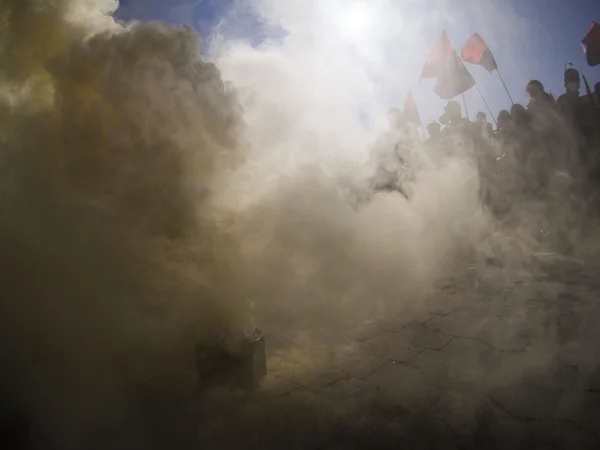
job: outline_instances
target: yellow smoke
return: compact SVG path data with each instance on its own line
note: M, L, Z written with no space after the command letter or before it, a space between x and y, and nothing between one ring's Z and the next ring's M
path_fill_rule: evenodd
M215 66L198 58L199 38L191 29L157 24L119 26L107 15L117 2L61 1L17 1L0 2L0 190L2 214L0 229L1 340L0 353L7 374L2 388L37 419L59 426L78 416L86 404L84 417L106 414L97 404L111 404L124 390L169 377L181 377L181 371L192 370L194 344L215 339L223 345L236 345L252 325L244 291L231 280L239 278L235 264L238 247L223 230L207 195L240 160L237 142L242 123L234 92L223 83ZM63 415L42 410L63 401L68 405Z

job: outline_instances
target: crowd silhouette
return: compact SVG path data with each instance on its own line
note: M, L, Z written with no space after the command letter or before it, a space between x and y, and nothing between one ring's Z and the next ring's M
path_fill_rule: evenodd
M556 99L544 87L539 80L530 80L525 88L530 100L526 106L516 103L508 110L502 110L494 121L495 127L488 121L485 113L478 112L473 122L464 116L460 103L453 100L448 101L438 122L431 122L426 127L428 136L423 145L430 160L451 157L468 158L476 163L480 177L482 205L501 218L519 198L542 197L551 177L557 174L578 183L589 200L600 184L600 83L596 83L595 91L581 96L581 76L577 70L570 68L564 74L565 92ZM407 150L421 145L415 134L415 125L401 114L400 110L393 108L388 115L390 127L376 144L378 171L374 178L374 189L397 190L410 199L409 180L414 179L415 160L419 159L418 152Z

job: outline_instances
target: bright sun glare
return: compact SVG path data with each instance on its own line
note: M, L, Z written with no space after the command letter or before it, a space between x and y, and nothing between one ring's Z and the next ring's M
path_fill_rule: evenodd
M360 39L366 37L372 25L372 12L365 3L361 2L354 3L346 9L340 12L339 19L339 27L340 31L344 37L352 39Z

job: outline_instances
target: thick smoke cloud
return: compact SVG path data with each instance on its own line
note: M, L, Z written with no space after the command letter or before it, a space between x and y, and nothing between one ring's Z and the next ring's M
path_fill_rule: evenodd
M256 12L268 23L284 28L286 35L256 47L239 40L223 41L218 33L211 44L212 55L225 77L235 84L244 110L251 163L238 172L223 203L235 198L235 208L246 218L243 222L267 237L252 239L255 264L249 266L273 274L253 277L255 283L268 279L269 287L257 290L256 307L267 304L279 311L283 308L297 320L312 307L311 321L326 304L332 314L321 314L331 328L337 318L346 315L356 320L378 306L380 312L423 306L418 299L452 268L456 257L476 259L473 250L489 254L497 243L491 236L490 217L479 207L476 168L462 160L443 161L417 144L413 151L422 168L410 206L398 195L377 195L368 206L353 210L353 196L361 197L374 170L369 161L378 133L386 127L384 116L389 107L389 90L381 87L391 72L406 80L407 67L398 67L401 56L391 58L391 43L412 33L391 24L411 25L390 2L377 2L362 11L360 2L346 3L303 2L301 7L290 2L257 2ZM498 237L503 246L523 246L524 242L512 243ZM301 286L309 286L311 294L302 293ZM303 298L286 307L294 296ZM242 236L250 233L243 227Z
M377 88L388 55L371 52L378 42L348 43L344 31L327 33L331 10L319 10L316 2L297 10L287 2L261 3L261 14L290 31L286 39L255 48L243 42L217 42L213 46L214 65L199 58L200 39L191 29L155 23L119 25L108 16L118 6L114 0L10 1L1 2L0 55L0 193L1 359L5 375L2 392L15 405L29 412L50 440L62 448L84 448L83 436L97 425L119 424L138 407L133 401L139 391L167 389L171 396L184 395L193 382L193 345L215 340L233 350L256 323L266 332L286 334L293 342L302 331L315 340L341 335L348 326L393 312L402 313L426 307L424 300L438 280L453 272L456 260L475 261L493 254L512 264L523 265L529 236L506 238L479 204L477 168L462 160L441 163L425 157L410 203L398 194L374 194L367 185L374 168L368 163L370 147L383 125L386 91Z
M152 24L120 27L108 16L117 2L53 1L9 1L1 3L5 25L1 34L2 150L0 158L2 208L1 235L2 336L3 394L34 417L60 448L78 447L77 430L85 431L97 415L103 420L126 407L119 401L144 386L159 387L166 375L179 382L194 376L188 373L194 343L219 337L237 343L251 326L243 291L235 284L239 246L228 237L206 196L243 157L238 144L242 122L234 91L222 81L217 67L198 58L199 38L191 29Z

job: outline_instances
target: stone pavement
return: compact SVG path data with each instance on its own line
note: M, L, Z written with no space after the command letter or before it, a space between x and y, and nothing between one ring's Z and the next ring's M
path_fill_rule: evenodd
M308 346L275 351L269 358L269 374L260 391L252 395L235 394L233 401L223 401L224 395L217 391L207 394L202 400L204 414L199 418L202 448L225 449L405 449L600 449L600 287L600 268L569 260L547 260L536 273L511 271L487 266L482 270L473 267L470 272L441 286L434 300L426 300L427 309L416 316L399 315L363 325L348 341L336 346Z

